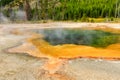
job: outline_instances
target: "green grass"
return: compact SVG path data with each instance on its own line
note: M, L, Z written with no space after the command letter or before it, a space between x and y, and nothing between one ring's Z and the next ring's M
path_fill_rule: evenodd
M114 18L116 18L119 14L119 10L118 10L120 6L120 0L56 0L41 0L36 2L36 0L29 0L26 2L29 2L31 9L30 8L26 9L30 11L30 12L26 12L26 13L28 16L31 12L30 18L30 20L36 20L34 21L45 20L66 21L70 21L91 22L104 22L113 21L118 22L119 20L116 21ZM18 6L22 8L24 10L23 6L27 8L25 4L24 3L25 0L2 0L0 3L1 4L4 6L6 5L5 10L3 11L7 11L5 13L6 16L11 15L8 9L8 8L12 8L14 11L18 10L17 8Z

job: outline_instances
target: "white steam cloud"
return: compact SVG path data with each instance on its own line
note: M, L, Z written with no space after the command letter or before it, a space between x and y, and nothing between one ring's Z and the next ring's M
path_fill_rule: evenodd
M9 20L1 11L0 13L0 23L10 22L9 21Z

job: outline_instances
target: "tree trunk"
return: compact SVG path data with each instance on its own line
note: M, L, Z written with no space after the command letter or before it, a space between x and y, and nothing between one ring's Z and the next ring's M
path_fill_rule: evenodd
M31 8L29 2L29 0L25 0L26 6L25 4L25 8L27 20L31 20L32 18L32 13Z

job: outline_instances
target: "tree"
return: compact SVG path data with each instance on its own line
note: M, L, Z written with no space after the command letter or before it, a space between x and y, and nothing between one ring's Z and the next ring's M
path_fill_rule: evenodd
M27 20L31 20L32 18L32 12L29 2L29 0L25 0L25 4L26 2L25 7L25 8Z

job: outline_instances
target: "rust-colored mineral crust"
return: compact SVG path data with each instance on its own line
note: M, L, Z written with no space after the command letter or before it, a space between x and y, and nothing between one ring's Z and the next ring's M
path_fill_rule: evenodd
M47 55L57 58L64 58L64 59L68 58L68 59L80 57L91 58L96 58L111 59L120 59L120 47L119 49L120 44L113 44L104 49L102 48L95 48L93 47L80 45L68 44L53 46L43 40L35 39L29 41L34 45L34 47L35 45L37 49L44 54ZM34 57L34 54L30 54L33 55Z
M106 59L113 60L117 59L116 60L120 59L120 43L118 43L110 45L106 48L97 48L89 46L79 45L71 44L57 45L55 46L51 45L47 42L42 39L43 36L41 35L35 34L31 37L33 38L29 38L26 43L25 43L22 45L15 48L10 49L7 51L11 52L26 53L27 53L33 56L38 57L47 57L47 58L51 57L58 58L67 59L82 58L95 58ZM110 28L103 27L105 31L110 31L110 33L112 29ZM119 28L117 31L117 29L113 29L112 33L113 32L118 33ZM99 27L100 30L103 28ZM92 28L86 28L88 29L92 29ZM94 28L93 29L97 29L98 28Z

